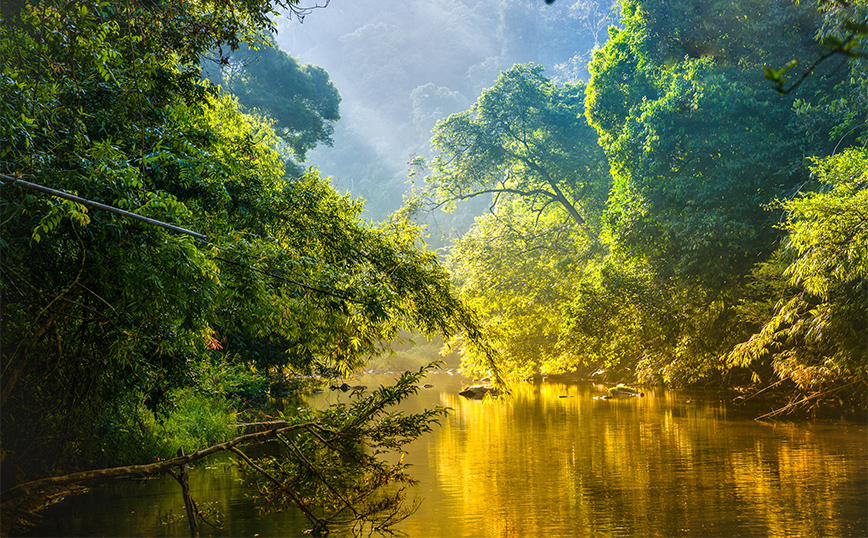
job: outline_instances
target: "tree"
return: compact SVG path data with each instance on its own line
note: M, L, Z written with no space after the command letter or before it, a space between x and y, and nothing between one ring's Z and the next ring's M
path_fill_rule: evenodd
M615 181L608 221L620 245L650 259L656 270L720 289L747 272L758 257L768 256L777 237L772 226L775 217L762 209L763 205L796 189L807 178L799 158L806 152L818 152L820 148L806 148L791 140L788 130L780 129L781 122L793 121L788 104L762 88L762 81L731 69L717 68L706 61L685 62L665 75L660 98L645 101L626 121L622 133L607 147Z
M761 328L748 340L736 346L728 358L729 366L757 368L769 361L779 379L791 379L799 389L808 393L798 404L809 406L817 402L818 398L836 393L864 406L868 344L868 310L866 306L868 257L868 151L852 148L824 159L814 159L813 172L823 187L817 191L777 203L787 215L780 227L788 232L781 255L790 263L778 278L787 280L788 288L775 305L772 314L762 321Z
M723 357L752 327L737 315L737 306L754 292L750 288L754 264L770 259L782 234L774 226L777 217L763 208L775 199L789 197L810 185L805 156L824 156L863 137L861 79L839 71L810 81L799 98L776 96L760 78L766 62L794 50L807 52L816 47L809 36L818 31L822 21L813 8L790 4L634 2L623 3L623 29L612 29L610 41L594 55L585 106L588 120L597 130L612 169L613 186L603 226L616 260L643 278L626 281L610 271L591 281L570 311L574 324L565 334L581 343L583 331L606 335L605 323L590 323L582 308L612 294L619 296L620 282L635 282L649 287L641 292L626 291L649 317L634 316L632 308L619 308L619 341L638 343L622 357L623 365L637 365L646 377L691 382L725 373ZM673 328L661 333L653 327Z
M274 346L246 363L258 371L291 367L308 373L321 367L347 373L359 367L369 355L387 347L401 329L452 336L464 330L490 363L493 358L473 314L454 296L448 276L432 254L420 249L419 228L398 217L378 227L360 221L361 203L337 194L314 168L299 177L285 171L288 154L269 119L242 111L237 100L201 80L197 62L205 51L252 41L271 27L272 4L251 1L232 4L169 2L142 6L44 2L19 6L0 28L0 103L0 172L5 176L0 204L2 267L2 487L65 471L168 457L152 442L160 422L172 417L179 393L194 391L228 420L224 393L213 394L202 365L232 365L245 344L260 338ZM202 233L207 242L62 200L20 190L11 176Z
M287 142L298 162L304 162L308 151L321 143L331 146L335 123L339 120L340 94L324 69L310 64L300 65L297 60L278 48L274 38L270 36L264 46L249 45L238 49L215 65L206 65L205 74L211 81L236 96L241 104L250 110L256 110L272 119L276 132Z
M458 277L463 298L481 313L487 331L497 337L495 346L503 358L503 368L513 376L524 378L536 371L561 372L576 365L572 354L555 349L561 322L557 314L569 297L587 259L600 249L600 220L610 182L607 163L592 128L585 121L582 108L584 84L557 86L547 79L538 65L518 65L501 75L493 87L485 91L469 111L451 115L436 126L431 143L437 152L424 188L416 191L417 198L409 203L450 208L459 201L491 196L490 214L477 218L472 230L454 244L449 255L451 271ZM423 158L414 159L415 173L421 176L428 165ZM466 356L472 362L475 355L470 351Z
M452 115L436 126L431 145L439 152L432 163L432 173L424 179L427 185L424 195L430 197L435 206L449 207L456 202L483 195L494 195L495 205L501 197L518 196L536 213L541 213L551 204L556 204L592 239L596 237L595 223L609 185L609 175L593 131L582 117L583 84L556 86L542 75L542 66L519 65L503 73L492 88L484 92L469 111ZM414 164L422 169L427 164L418 157Z
M500 203L495 213L478 216L473 227L462 237L454 242L448 254L448 267L458 283L462 299L479 314L498 351L500 368L515 378L524 379L536 373L559 373L576 370L582 366L572 349L558 347L563 321L562 308L572 300L577 282L581 279L591 251L581 234L562 213L553 209L539 215L528 211L525 205L516 200L511 203Z

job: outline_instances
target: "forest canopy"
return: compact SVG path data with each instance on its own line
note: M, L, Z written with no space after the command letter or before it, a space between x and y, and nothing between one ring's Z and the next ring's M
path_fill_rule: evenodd
M609 28L609 40L594 52L587 84L559 84L546 77L542 66L518 65L506 72L468 110L443 119L432 132L433 159L416 159L410 175L423 180L408 208L453 208L458 201L486 194L491 201L489 210L451 249L448 262L465 299L482 313L486 327L496 338L506 366L516 377L577 371L607 379L682 385L777 387L808 407L828 395L864 409L868 342L864 261L866 249L865 147L868 142L868 61L865 52L867 9L866 3L726 2L624 0L619 27Z
M242 398L268 393L268 375L348 376L410 333L441 334L463 353L463 371L514 378L576 371L598 379L655 384L776 388L801 407L832 399L850 408L865 409L868 326L866 293L868 126L868 5L864 2L622 0L617 25L609 2L577 1L532 23L534 0L498 4L499 22L460 2L445 35L474 37L458 19L513 32L496 46L480 43L466 72L402 89L401 100L378 94L371 64L403 47L386 19L341 36L340 49L358 77L351 91L388 105L388 116L412 111L397 136L417 140L434 122L430 156L411 156L411 175L419 186L403 209L374 224L363 219L364 201L339 192L307 159L335 141L342 97L326 69L298 61L274 46L279 12L304 13L294 0L114 2L4 1L0 29L0 277L2 340L0 375L0 489L72 471L169 459L181 445L223 444L233 433ZM259 484L260 492L306 508L317 532L345 509L337 486L359 491L365 483L409 483L402 469L365 456L361 446L396 450L430 428L442 409L402 418L386 409L414 392L420 371L352 406L282 417L305 435L284 438L285 459L263 466L298 489ZM452 209L471 199L484 201L488 211L440 257L425 247L426 231L415 219L421 209ZM366 193L387 192L388 171L354 146ZM559 53L574 47L570 61L552 67L531 63L528 51L546 49L545 31L567 20L552 39ZM425 64L417 59L393 70L396 89L412 69L436 69L469 52L456 46ZM308 461L329 461L339 453L354 463L339 484L326 483ZM29 190L33 183L76 199ZM504 70L505 58L529 58ZM414 28L427 36L435 23ZM173 232L139 218L175 226Z

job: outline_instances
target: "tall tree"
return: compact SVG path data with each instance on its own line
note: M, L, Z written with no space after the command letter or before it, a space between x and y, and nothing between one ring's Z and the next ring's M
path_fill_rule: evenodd
M287 143L298 161L303 162L306 158L306 154L318 144L332 145L332 137L335 123L340 119L339 106L341 99L338 91L323 68L309 64L302 65L294 58L279 48L271 35L264 45L245 44L226 58L221 57L219 62L204 62L204 74L214 83L236 96L241 104L251 110L257 110L273 119L275 130Z
M668 3L641 1L623 3L623 30L613 29L610 41L594 56L585 113L598 132L611 164L614 182L606 223L615 253L624 263L652 273L644 282L655 289L635 297L668 297L679 302L673 336L649 342L649 349L661 350L651 370L674 372L683 368L688 375L709 370L692 366L690 357L700 357L722 374L725 362L721 358L751 326L736 315L736 305L753 293L746 288L754 264L770 258L783 234L774 227L779 217L765 208L767 204L812 186L805 157L827 155L859 140L865 133L863 77L843 70L829 72L805 83L798 96L780 97L760 77L766 62L794 53L809 54L817 50L813 36L821 30L822 20L814 7L783 2L773 4L696 2ZM579 332L587 320L580 314L581 300L574 312ZM657 311L653 300L647 304L649 313ZM624 358L633 364L641 358Z
M609 175L605 160L596 142L596 135L583 119L584 84L557 86L544 76L542 66L517 65L500 76L494 86L484 92L470 110L449 116L435 127L432 142L437 154L431 165L432 173L424 178L427 186L423 193L435 205L449 207L458 201L485 195L493 195L496 203L502 197L520 197L535 213L542 213L551 203L560 207L576 225L584 229L589 239L594 239L598 232L596 227L609 185ZM413 163L421 168L427 164L420 157Z

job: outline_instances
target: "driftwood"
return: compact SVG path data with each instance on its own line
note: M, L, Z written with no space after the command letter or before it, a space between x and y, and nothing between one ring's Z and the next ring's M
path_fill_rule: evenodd
M85 482L101 482L117 478L127 478L159 475L172 469L207 457L218 452L230 450L240 445L264 441L275 437L279 434L290 431L311 428L319 423L309 422L278 427L263 431L242 435L224 443L218 444L192 453L156 463L85 471L54 477L43 478L15 486L0 493L2 500L0 507L5 510L16 505L16 500L33 494L42 489L52 486L75 484Z
M839 392L855 384L865 382L861 380L856 380L841 386L819 391L803 397L799 400L790 402L789 404L770 412L754 418L758 421L769 418L773 418L783 414L788 414L800 407L806 406L813 401Z

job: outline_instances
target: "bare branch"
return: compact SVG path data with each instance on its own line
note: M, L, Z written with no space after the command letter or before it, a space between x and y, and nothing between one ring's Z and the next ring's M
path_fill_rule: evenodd
M50 486L71 484L89 481L104 481L117 478L151 476L161 474L173 468L199 460L221 451L230 450L234 447L243 444L253 442L261 442L276 437L278 433L282 433L300 429L305 429L316 423L299 423L269 430L242 435L224 443L218 444L195 452L190 454L155 463L84 471L61 476L44 478L18 485L8 489L2 493L2 507L10 506L16 499L33 493Z

